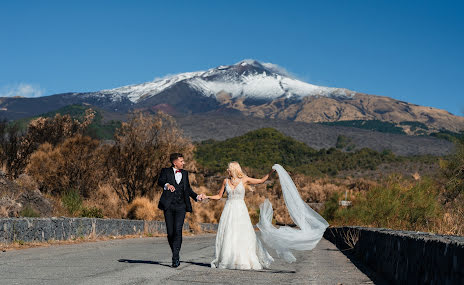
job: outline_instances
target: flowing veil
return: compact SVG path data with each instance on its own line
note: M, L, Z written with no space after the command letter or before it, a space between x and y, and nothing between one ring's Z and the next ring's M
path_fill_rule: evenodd
M276 250L277 254L289 263L296 261L296 259L290 250L310 250L315 247L322 237L326 229L329 225L325 219L307 205L301 198L293 181L285 169L280 164L275 164L272 168L276 170L278 174L286 206L291 217L294 222L300 229L286 226L281 226L279 229L272 225L273 209L269 200L267 198L260 206L260 220L257 226L260 230L260 238L267 246ZM263 246L259 242L259 247Z

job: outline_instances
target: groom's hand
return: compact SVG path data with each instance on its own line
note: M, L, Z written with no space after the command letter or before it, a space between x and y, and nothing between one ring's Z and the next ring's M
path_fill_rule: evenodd
M168 184L167 186L168 190L171 190L169 191L173 192L175 191L175 187L172 185Z

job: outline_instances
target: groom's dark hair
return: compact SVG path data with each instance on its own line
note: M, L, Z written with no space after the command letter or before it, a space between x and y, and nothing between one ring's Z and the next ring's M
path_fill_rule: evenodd
M171 154L170 155L170 161L172 165L174 165L173 162L177 159L181 157L182 157L184 156L180 153L173 153Z

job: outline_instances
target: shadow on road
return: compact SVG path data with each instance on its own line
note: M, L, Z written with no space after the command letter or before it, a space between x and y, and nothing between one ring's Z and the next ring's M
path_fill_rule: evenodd
M119 258L118 262L129 263L151 264L155 265L159 265L172 268L171 267L171 265L157 261L143 260L120 259ZM273 270L274 269L265 269L261 270L254 270L258 272L273 273L296 273L296 271L290 270L281 270L277 269ZM211 265L207 263L196 262L190 261L184 261L180 260L181 264L186 263L198 266L211 268ZM235 269L235 271L245 271L249 272L251 270L245 270Z
M120 262L129 263L151 264L155 265L159 265L167 267L172 267L172 266L166 263L162 263L158 261L142 260L138 260L122 259L117 260ZM184 261L180 260L181 264L184 263L205 267L210 267L210 264L197 262L189 261Z
M137 260L123 259L119 259L118 262L131 263L151 264L155 265L159 265L167 267L171 267L170 265L161 263L157 261L141 260Z
M276 270L268 269L264 269L262 270L255 270L255 271L271 273L296 273L296 271L284 270ZM187 263L199 266L206 267L210 268L211 266L210 264L206 263L197 262L189 261L181 261L181 263ZM247 270L233 269L236 271L245 271L249 272L251 270Z
M211 265L206 263L195 262L191 261L181 261L181 263L187 263L199 266L206 267L211 267Z
M280 270L266 269L268 270L263 270L260 272L276 273L287 273L285 274L292 273L296 273L296 271L292 270Z

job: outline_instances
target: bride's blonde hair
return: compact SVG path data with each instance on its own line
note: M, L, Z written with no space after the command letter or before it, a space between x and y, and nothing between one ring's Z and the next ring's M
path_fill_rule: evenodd
M241 168L239 163L235 161L233 161L228 164L228 168L232 177L236 177L241 179L242 178L246 176L246 175Z

